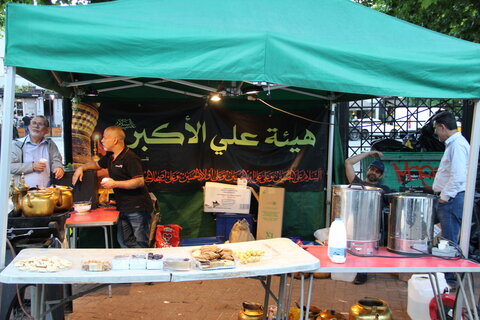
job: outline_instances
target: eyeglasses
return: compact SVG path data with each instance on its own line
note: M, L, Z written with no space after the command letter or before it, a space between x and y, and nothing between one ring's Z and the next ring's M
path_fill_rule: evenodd
M37 126L38 125L40 127L45 127L46 125L46 123L42 122L32 121L29 123L33 126Z

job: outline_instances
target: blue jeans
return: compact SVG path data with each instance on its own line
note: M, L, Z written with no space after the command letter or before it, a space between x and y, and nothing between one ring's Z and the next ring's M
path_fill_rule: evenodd
M150 213L144 212L134 212L132 213L120 213L117 228L117 239L119 243L122 248L149 248L149 240L148 242L149 233Z
M442 236L447 239L452 241L458 245L459 239L459 234L462 222L463 207L464 201L464 192L462 192L457 194L454 198L449 199L449 201L445 203L437 202L437 216L440 222L442 230ZM452 273L445 273L445 277L447 281L450 285L456 285L456 276Z

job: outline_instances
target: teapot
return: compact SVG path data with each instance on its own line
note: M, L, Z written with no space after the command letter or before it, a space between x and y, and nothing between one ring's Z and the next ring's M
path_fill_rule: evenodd
M388 305L385 301L377 298L370 297L366 297L363 299L359 300L357 304L351 306L349 313L349 319L356 320L392 320L392 315L391 310Z
M14 216L20 216L21 214L21 196L19 188L15 186L15 179L16 178L12 177L9 192L9 196L11 199L14 206L13 215Z
M238 314L238 320L258 320L262 319L263 315L263 306L257 303L249 302L243 302L242 304L243 308L242 309Z
M25 177L24 173L22 173L17 186L15 186L15 177L12 177L9 194L12 200L14 206L13 215L14 216L20 216L22 212L22 200L25 195L26 195L28 190L29 190L29 186L25 184Z
M48 216L52 215L55 207L54 197L52 191L44 190L30 190L22 199L22 204L23 216L28 217L37 217Z
M54 211L58 212L61 211L66 211L70 210L73 206L73 194L72 192L73 188L66 186L57 186L54 188L52 188L55 195L54 198L55 203L55 207Z

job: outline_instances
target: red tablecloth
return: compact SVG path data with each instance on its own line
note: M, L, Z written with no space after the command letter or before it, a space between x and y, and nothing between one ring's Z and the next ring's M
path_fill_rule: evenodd
M328 257L327 252L328 248L323 246L304 246L305 250L320 260L320 268L317 272L480 272L480 265L474 262L465 259L455 260L447 260L435 257L420 257L410 258L397 254L389 252L386 248L380 248L377 255L393 257L398 258L374 257L360 257L349 254L347 256L346 262L342 264L333 263Z
M118 219L119 213L115 208L98 208L84 214L78 214L74 211L71 215L66 221L66 227L76 227L103 226L107 226L116 224Z

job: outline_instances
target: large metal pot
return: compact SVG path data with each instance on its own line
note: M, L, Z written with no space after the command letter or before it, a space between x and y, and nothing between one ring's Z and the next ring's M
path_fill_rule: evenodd
M27 192L27 194L23 197L22 202L23 216L28 217L32 217L51 216L54 211L55 201L54 203L53 193L49 191L33 190Z
M382 194L382 189L373 187L358 185L337 185L333 186L332 209L332 221L336 218L342 218L346 226L347 238L347 247L357 253L370 255L375 253L378 248L378 243L380 236L380 217L382 206L381 202Z
M66 186L55 186L57 187L51 189L55 189L54 195L56 192L58 196L58 200L55 203L55 210L56 212L67 211L73 208L73 194L72 192L73 188Z
M433 238L433 222L434 204L435 196L429 194L419 193L396 193L391 194L387 249L394 252L413 254L420 254L423 252L429 252L431 248L431 242Z

